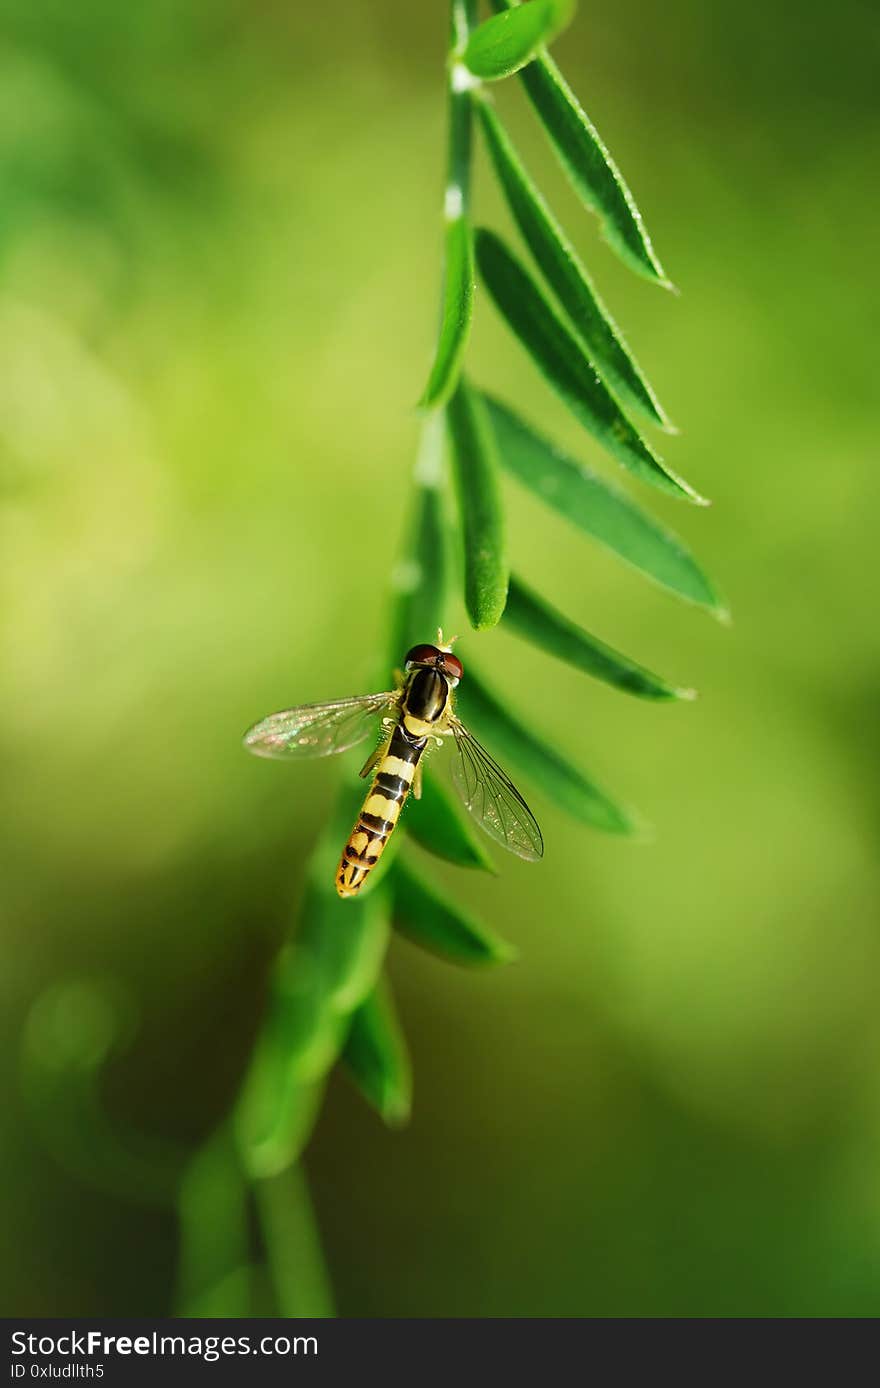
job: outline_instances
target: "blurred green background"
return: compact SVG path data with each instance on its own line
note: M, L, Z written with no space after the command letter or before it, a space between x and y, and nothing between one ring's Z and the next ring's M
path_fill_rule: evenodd
M656 825L654 841L635 845L586 832L525 786L546 832L541 866L504 861L499 879L444 874L523 954L517 965L490 973L462 973L395 941L390 965L416 1068L415 1118L405 1133L387 1133L343 1079L334 1079L308 1158L309 1177L342 1315L864 1316L880 1313L880 969L877 745L880 631L870 590L878 527L876 316L878 10L856 0L835 7L624 0L583 8L557 57L626 174L681 298L670 297L621 268L569 191L515 82L499 93L500 109L682 433L663 452L715 505L702 513L642 491L640 498L689 540L732 603L730 630L650 586L508 485L512 554L521 574L586 627L673 680L699 687L696 706L643 706L496 633L462 641L461 653L515 674L511 704ZM331 763L276 767L242 755L240 731L272 707L360 691L383 635L383 605L361 587L367 560L398 543L436 317L444 134L445 4L342 0L325 6L192 0L133 5L5 0L0 59L0 559L3 588L3 1135L4 1314L160 1313L170 1306L176 1236L173 1215L82 1184L22 1102L18 1058L27 1015L44 990L68 979L109 980L132 1000L131 1038L109 1067L105 1099L120 1127L190 1144L229 1106L260 1014L267 968L291 920L308 851L338 779ZM588 461L597 458L479 294L471 370ZM481 156L477 213L508 228Z

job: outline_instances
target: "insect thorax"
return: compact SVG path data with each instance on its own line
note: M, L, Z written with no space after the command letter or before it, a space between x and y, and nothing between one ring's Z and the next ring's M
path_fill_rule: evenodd
M437 724L448 710L450 702L450 685L444 675L438 670L422 668L416 670L411 676L405 692L404 709L405 713L426 724Z

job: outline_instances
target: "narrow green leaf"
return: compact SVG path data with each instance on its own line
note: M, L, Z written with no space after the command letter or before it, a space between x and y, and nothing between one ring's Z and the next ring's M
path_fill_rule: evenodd
M726 608L693 557L680 540L658 524L617 487L572 458L536 432L504 404L485 394L484 399L495 436L499 455L506 469L543 501L645 575L682 598L711 610L717 616L726 620Z
M451 796L435 775L429 773L425 775L423 797L418 803L412 805L403 823L410 836L424 848L437 856L463 867L478 868L494 873L496 869L493 861L483 844L483 835L478 836L455 807Z
M381 979L353 1015L342 1058L354 1081L366 1099L391 1126L405 1123L410 1115L412 1083L410 1063L405 1040L387 984Z
M672 287L653 248L640 212L613 159L552 58L544 55L521 71L521 80L569 179L586 206L600 217L604 236L619 256L635 271L667 288ZM493 9L500 12L513 12L512 0L492 0Z
M453 468L464 542L464 595L469 618L474 629L483 630L496 625L502 615L506 598L508 578L504 518L494 437L486 419L482 400L462 378L446 410L452 449Z
M392 917L395 929L426 949L453 962L468 965L505 963L516 957L515 950L428 881L421 869L417 872L402 858L397 858L390 879L393 895Z
M406 528L406 536L402 554L392 573L394 601L389 631L389 649L386 664L391 668L401 664L405 653L412 645L433 640L438 627L443 625L448 573L446 542L441 490L445 426L442 415L438 412L425 418L415 478L415 496Z
M429 409L445 404L455 387L470 328L473 308L474 276L472 236L469 222L463 214L446 221L445 252L444 300L441 326L435 358L426 387L419 402L420 408Z
M485 80L496 80L512 74L531 62L543 46L549 43L567 26L574 14L574 0L529 0L521 6L502 12L479 25L471 34L461 59L471 74Z
M618 394L655 423L669 429L669 421L628 348L619 329L609 315L571 244L524 167L492 106L485 100L479 103L479 112L489 152L512 214L535 259L576 331L609 384Z
M479 270L498 308L551 385L583 425L626 469L664 490L700 504L708 504L690 486L669 470L635 429L596 372L579 341L550 304L546 297L496 234L482 228L477 231L476 248Z
M634 695L659 701L689 699L695 698L693 690L676 688L596 638L552 607L511 574L509 594L503 621L510 629L552 655L601 680Z
M563 749L557 751L551 744L543 742L518 721L499 700L494 697L476 677L469 668L457 692L459 710L467 724L508 769L513 768L529 781L542 789L547 798L584 823L607 832L626 835L641 831L644 826L574 767Z

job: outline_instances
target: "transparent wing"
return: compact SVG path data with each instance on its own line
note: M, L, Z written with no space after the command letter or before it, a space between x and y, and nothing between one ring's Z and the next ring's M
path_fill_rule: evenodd
M453 782L464 804L486 833L516 855L530 861L543 857L543 839L539 826L523 798L502 769L460 721L455 719L451 722L456 750L452 765Z
M255 755L278 759L321 757L345 751L363 740L374 729L376 714L398 706L399 691L391 691L324 703L310 704L272 714L255 724L244 736L244 746Z

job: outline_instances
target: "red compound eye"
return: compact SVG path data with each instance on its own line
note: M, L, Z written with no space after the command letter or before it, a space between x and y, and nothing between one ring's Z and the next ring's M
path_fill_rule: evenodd
M463 674L463 666L458 657L447 651L444 655L444 664L446 672L454 679L460 679Z
M424 644L415 646L408 651L405 660L405 664L421 664L434 663L441 654L437 647L429 644Z

